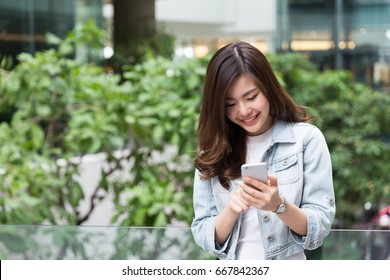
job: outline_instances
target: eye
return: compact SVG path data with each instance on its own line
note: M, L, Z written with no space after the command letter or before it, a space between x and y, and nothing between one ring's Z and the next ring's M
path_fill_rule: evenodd
M225 107L233 107L235 104L236 103L234 99L230 98L226 98L225 101Z
M247 100L251 101L255 99L256 99L256 98L258 94L254 94L254 95L249 96Z

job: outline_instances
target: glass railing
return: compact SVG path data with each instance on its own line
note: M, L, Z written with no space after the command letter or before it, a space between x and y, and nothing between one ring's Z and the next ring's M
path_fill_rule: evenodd
M325 240L322 246L318 249L310 252L306 252L309 258L313 259L332 260L390 260L390 230L349 230L342 229L338 230L332 230L329 235Z
M56 226L12 225L0 225L0 259L19 260L51 260L62 259L85 260L193 260L216 259L202 250L194 243L190 228L159 227L140 227ZM341 260L390 259L390 230L332 230L322 246L318 249L306 252L308 259Z

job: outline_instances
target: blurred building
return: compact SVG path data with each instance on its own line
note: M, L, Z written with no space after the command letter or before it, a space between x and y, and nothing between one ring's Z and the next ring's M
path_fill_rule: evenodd
M257 47L264 52L275 52L275 37L277 29L276 21L277 19L277 0L199 0L195 1L191 0L156 0L156 19L158 24L161 29L176 36L177 40L177 53L191 56L201 56L215 48L218 48L227 43L234 40L244 40L249 42Z
M196 0L155 0L155 16L158 27L162 30L172 34L177 38L176 51L177 55L202 56L232 40L244 40L250 42L264 52L303 52L315 62L319 64L321 69L349 69L357 80L363 81L372 86L390 90L390 0ZM99 26L106 28L113 16L112 0L0 0L0 66L5 57L14 57L21 52L33 53L46 47L43 35L48 31L61 37L74 28L76 23L91 18L95 20ZM112 50L109 45L106 50L112 55Z
M0 0L0 62L6 59L10 59L14 60L17 55L22 52L31 53L42 50L48 47L45 41L45 36L46 32L50 32L62 38L75 27L76 22L84 21L92 17L99 26L102 26L103 16L102 12L103 0L6 0Z
M390 0L384 0L292 0L288 1L278 0L278 24L276 48L277 52L294 51L304 52L324 70L329 69L349 69L357 80L363 81L372 86L390 91Z

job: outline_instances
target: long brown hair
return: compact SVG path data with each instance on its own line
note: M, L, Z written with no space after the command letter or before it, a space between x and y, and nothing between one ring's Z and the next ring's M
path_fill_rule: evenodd
M236 42L224 46L215 53L208 64L205 80L203 97L197 134L198 140L198 153L194 161L196 167L200 172L203 179L210 179L217 176L224 188L229 189L229 180L239 177L241 173L240 168L246 159L246 134L244 129L227 119L225 112L225 96L237 78L244 74L250 75L256 84L266 97L270 105L270 114L273 118L290 122L306 121L312 118L307 116L305 108L296 104L292 98L279 82L266 58L257 48L246 42Z

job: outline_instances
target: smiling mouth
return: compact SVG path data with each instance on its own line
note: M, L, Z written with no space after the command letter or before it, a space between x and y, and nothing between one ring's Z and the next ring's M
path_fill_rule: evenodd
M259 115L254 115L256 116L253 116L249 118L241 120L242 123L246 125L250 125L256 122L256 120L258 116Z

